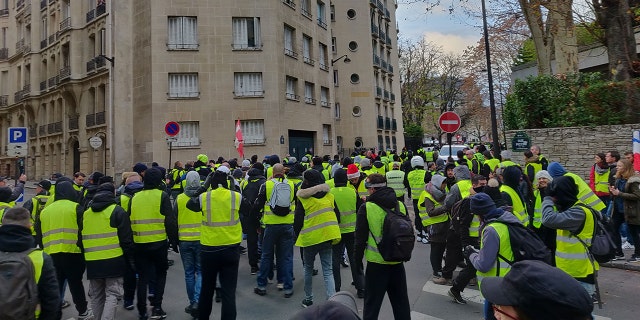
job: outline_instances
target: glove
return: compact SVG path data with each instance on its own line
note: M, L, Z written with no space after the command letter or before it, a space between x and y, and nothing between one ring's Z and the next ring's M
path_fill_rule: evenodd
M464 249L463 252L464 256L468 259L470 259L470 255L474 253L478 253L480 251L476 249L476 248L471 245L467 245Z
M179 250L179 245L176 243L172 244L171 243L172 250L176 253L180 253Z

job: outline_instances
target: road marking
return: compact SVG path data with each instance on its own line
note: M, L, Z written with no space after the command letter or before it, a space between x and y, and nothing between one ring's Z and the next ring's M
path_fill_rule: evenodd
M453 299L448 296L448 292L451 286L441 285L436 284L431 281L427 281L423 287L423 291L444 296L449 299ZM484 299L481 295L479 290L471 289L467 287L462 293L463 298L467 301L476 303L480 304L484 304Z
M443 319L435 317L418 312L414 311L411 311L411 319L414 320L443 320Z

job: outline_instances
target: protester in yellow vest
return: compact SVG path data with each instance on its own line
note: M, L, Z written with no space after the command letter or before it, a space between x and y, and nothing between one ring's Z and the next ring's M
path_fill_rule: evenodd
M529 226L530 222L529 207L529 202L526 196L520 192L520 185L522 176L522 172L520 168L516 166L509 166L504 169L502 175L502 181L503 183L500 188L504 205L512 207L512 212L524 226Z
M186 184L184 189L184 193L180 193L176 199L176 204L174 208L178 223L178 234L180 251L180 255L183 265L187 296L189 300L189 304L184 311L197 318L198 304L201 290L202 280L200 253L200 242L202 219L202 211L194 211L187 208L187 204L191 197L197 196L201 190L200 177L198 173L194 171L189 171L186 175Z
M595 276L599 266L598 262L589 258L588 250L576 237L587 244L591 243L595 227L594 213L600 214L597 210L593 212L578 199L579 188L571 176L554 177L550 187L549 196L545 197L542 204L542 225L557 230L555 258L556 266L582 283L592 297L595 292ZM553 161L549 166L550 171L552 169Z
M415 220L414 221L417 234L416 236L416 240L425 244L429 242L427 233L423 226L418 210L418 201L422 192L423 192L426 184L429 180L430 176L424 168L424 161L422 157L418 156L414 156L411 160L411 164L412 170L406 174L404 182L405 187L410 191L410 196L412 200L413 204Z
M329 186L323 182L322 174L316 170L309 170L304 172L301 186L296 195L298 200L295 213L294 230L298 236L295 245L303 248L304 276L305 283L304 287L305 297L302 301L302 306L307 307L313 304L312 278L315 256L319 255L321 263L326 295L327 299L335 293L335 285L332 268L332 246L340 241L341 235L339 224L340 218L340 213L334 201L334 195L330 193Z
M29 315L28 319L41 319L52 320L61 318L61 300L58 283L56 276L56 271L52 258L41 250L35 249L35 245L31 231L31 223L29 211L23 208L18 207L6 210L0 229L0 251L5 255L14 255L21 254L27 256L33 267L32 269L33 275L37 289L37 297L33 297L33 314ZM13 283L16 285L23 285L22 283L6 281L1 284L8 287ZM12 311L5 307L0 313L0 319L7 312ZM24 287L6 288L10 289L20 290ZM12 303L6 300L4 306Z
M137 297L137 306L140 317L145 317L147 313L146 301L148 284L151 279L155 280L155 290L154 295L151 299L152 311L151 317L161 318L167 316L162 307L168 264L168 257L167 253L168 247L167 238L174 252L179 253L178 240L178 229L169 194L163 191L163 176L161 170L156 167L151 167L145 171L142 190L136 193L130 200L130 217L132 226L135 252L135 266L138 272Z
M197 314L200 319L209 319L212 309L213 298L216 287L216 280L220 278L221 304L221 319L236 319L237 314L236 301L236 292L240 253L240 243L242 239L242 230L239 213L241 201L241 194L229 189L229 181L225 172L218 169L211 175L211 190L201 194L197 197L191 198L187 204L187 208L195 212L202 212L200 234L202 273L202 290L199 302Z
M404 183L406 175L404 171L400 170L400 162L394 162L390 165L392 165L392 169L388 171L385 175L387 180L387 185L395 191L398 201L404 201L404 197L406 192L406 188Z
M354 189L357 193L360 198L364 200L367 195L367 190L365 186L365 179L367 175L359 170L355 164L349 164L347 168L347 177L349 180L348 186Z
M608 206L610 200L609 183L609 179L611 175L611 170L606 162L604 153L597 153L594 158L595 163L591 168L590 172L589 181L589 185L592 191Z
M595 195L586 182L582 178L575 174L567 171L560 163L556 162L551 162L549 165L547 170L551 176L555 179L561 176L568 176L572 178L576 185L578 189L578 200L587 205L593 208L598 211L602 211L606 207L603 201Z
M44 251L52 257L57 273L58 283L68 282L69 288L80 319L89 319L93 317L93 312L87 308L87 303L84 286L82 279L85 269L85 261L80 247L81 243L79 236L80 232L79 226L83 213L82 207L76 202L78 195L69 180L56 183L55 194L55 201L42 210L40 218L41 222L40 228L35 231L42 239ZM64 291L59 295L64 298Z
M534 177L535 177L536 173L542 170L542 165L540 162L538 157L533 155L532 151L524 151L524 158L525 164L523 174L529 181L532 184L534 189L537 187L537 182Z
M363 319L378 319L380 309L386 293L387 293L393 310L394 319L411 320L411 309L408 296L406 271L403 262L389 262L384 260L379 252L374 237L379 239L382 235L383 223L387 210L395 210L399 207L401 213L406 215L407 211L404 203L397 201L394 190L386 186L386 178L379 174L373 174L366 178L367 189L370 194L367 198L367 202L358 209L356 225L355 258L357 264L362 265L362 260L366 257L367 265L365 273L365 292L363 314Z
M87 270L87 277L89 281L89 290L88 294L95 319L116 320L116 311L123 292L123 278L127 261L133 262L133 242L131 225L128 213L121 207L116 204L115 197L115 186L111 183L104 183L98 187L88 209L84 212L81 229L82 242ZM125 259L126 255L130 259Z
M446 194L443 189L445 181L445 177L441 175L434 175L429 183L425 186L425 190L421 194L417 202L422 223L426 230L428 230L431 247L430 254L430 261L434 277L440 277L442 270L442 262L444 254L446 248L447 232L449 228L449 216L447 211L443 204Z
M508 228L506 223L514 224L520 223L516 217L501 208L497 208L492 198L485 193L478 193L470 197L470 210L481 218L483 225L480 247L479 251L472 246L465 247L464 254L476 269L477 273L478 284L481 288L483 278L496 276L503 277L509 273L511 266L507 261L514 261L514 255L511 246ZM494 314L489 301L485 300L485 319L489 319Z
M356 218L356 211L364 202L357 194L354 189L347 186L348 182L346 171L339 167L334 173L334 178L335 186L330 188L330 193L334 196L336 205L340 212L340 221L339 225L341 234L341 241L333 246L333 274L336 292L340 291L342 282L341 283L340 267L343 260L343 254L346 249L353 281L357 291L357 296L364 299L364 277L363 270L358 268L358 264L355 263L354 256L354 249Z
M552 254L552 259L555 252L556 244L556 230L547 227L542 224L542 202L544 198L549 195L549 187L553 179L546 170L542 170L537 173L535 177L538 182L538 188L534 192L534 210L532 224L533 229L549 249Z
M50 180L42 180L36 184L36 195L23 203L22 207L28 210L31 214L32 229L32 233L36 239L36 243L42 249L42 239L37 237L35 230L35 224L40 225L40 214L46 203L49 197L49 190L51 186Z

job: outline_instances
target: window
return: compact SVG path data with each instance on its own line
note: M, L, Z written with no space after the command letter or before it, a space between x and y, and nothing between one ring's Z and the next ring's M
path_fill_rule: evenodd
M301 0L301 11L303 15L304 16L310 19L312 19L311 8L311 0Z
M323 124L323 145L331 145L332 141L331 140L331 125Z
M347 15L349 19L354 19L356 15L356 11L354 9L350 9L347 11Z
M253 145L264 144L265 142L264 124L264 120L261 119L257 120L241 120L241 125L244 142L244 145Z
M199 96L198 75L197 73L169 73L169 98L196 98Z
M302 42L303 50L303 61L308 64L313 65L314 65L315 61L313 60L311 56L312 48L311 49L312 44L312 40L309 36L305 35L303 35L303 44Z
M358 106L354 106L352 109L352 114L354 117L358 117L361 116L361 108Z
M327 29L326 16L326 8L325 4L321 1L317 1L317 14L318 18L317 19L318 25L324 29Z
M297 90L297 78L287 76L286 79L286 99L291 100L299 101L299 96L296 94Z
M169 50L193 50L198 49L197 28L197 17L168 17L168 42L167 46Z
M328 56L327 47L324 43L319 43L319 59L320 69L325 70L323 71L328 71L328 63L327 58Z
M341 116L340 103L335 103L335 119L340 119Z
M332 53L335 54L337 53L337 42L336 37L332 37Z
M357 73L353 73L350 78L351 82L355 84L360 82L359 81L360 79L358 74Z
M350 51L356 51L358 47L358 43L356 41L353 41L349 42L349 47Z
M309 82L305 82L305 103L310 104L315 104L316 102L315 97L314 99L315 93L314 95L315 88L314 84Z
M333 77L334 87L338 87L339 85L338 79L339 80L338 74L338 70L334 70L333 73Z
M335 7L332 3L330 6L330 18L332 22L333 22L337 21L335 19Z
M295 58L297 58L297 54L295 51L294 43L295 35L295 29L289 26L285 25L284 28L284 53L289 56Z
M264 94L262 79L262 73L256 73L243 72L239 73L234 73L234 97L262 97Z
M378 150L384 150L383 142L383 138L382 135L378 135Z
M321 89L320 94L321 92L320 99L320 105L323 107L329 107L329 89L325 87L321 87Z
M261 38L260 37L261 33L260 26L260 18L256 17L251 17L247 18L232 18L233 36L233 50L257 50L262 48Z
M179 122L180 128L180 132L174 137L178 140L172 143L172 147L191 147L200 145L199 130L199 121L185 121L183 122Z

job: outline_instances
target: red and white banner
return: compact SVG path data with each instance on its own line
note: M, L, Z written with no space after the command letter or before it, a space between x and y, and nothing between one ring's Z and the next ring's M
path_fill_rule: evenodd
M239 119L238 118L236 125L235 137L235 141L234 143L237 150L240 156L240 160L244 159L244 155L243 146L244 145L242 132L241 127L241 123Z

